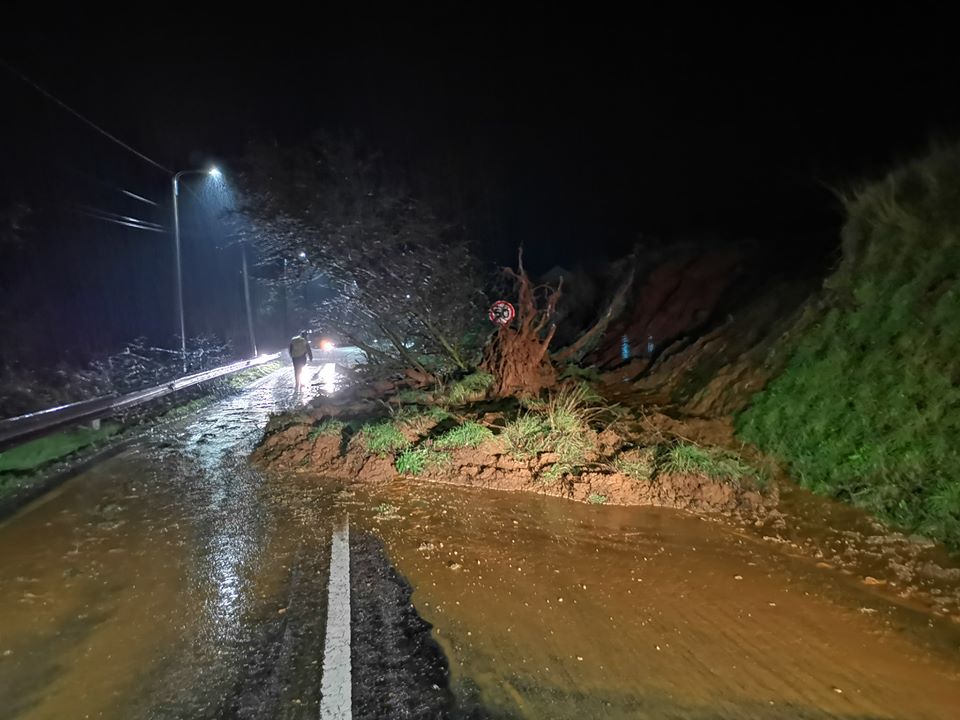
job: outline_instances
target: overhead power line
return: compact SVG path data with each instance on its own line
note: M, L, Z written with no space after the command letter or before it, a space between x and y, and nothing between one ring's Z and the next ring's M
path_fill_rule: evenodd
M0 57L0 64L11 73L40 93L49 100L71 114L84 123L126 150L144 161L168 174L173 176L173 171L135 149L99 126L59 99Z
M154 206L158 206L158 203L154 202L154 201L131 192L127 190L120 190L125 195L142 202Z
M78 204L77 207L81 213L92 218L137 229L164 233L168 231L167 228L160 224L123 215L85 205Z

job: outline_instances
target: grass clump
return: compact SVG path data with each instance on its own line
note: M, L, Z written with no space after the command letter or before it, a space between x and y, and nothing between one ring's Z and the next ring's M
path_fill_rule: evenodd
M343 430L348 426L343 421L332 419L327 419L313 427L308 435L309 439L313 440L319 437L341 437Z
M426 404L429 400L430 396L426 391L410 389L405 389L398 392L393 398L397 403L404 404L410 404L414 405L419 404Z
M704 475L712 479L737 483L743 479L759 479L759 473L735 453L718 448L708 448L686 442L681 442L671 447L667 452L662 465L662 471L681 474Z
M505 427L502 435L508 451L517 459L528 459L542 453L555 453L558 459L543 475L544 480L554 480L567 473L575 472L586 463L586 456L595 449L591 439L590 422L596 417L598 410L589 406L584 388L578 385L564 388L543 401L528 404L528 409Z
M461 424L433 440L433 446L438 449L450 449L475 448L493 436L492 430L473 421Z
M542 416L532 413L526 413L519 416L505 426L501 436L504 440L507 448L511 455L517 459L528 459L548 450L549 427Z
M590 504L601 505L606 504L608 499L606 495L596 493L592 493L588 496L587 500Z
M421 435L437 424L451 416L444 408L434 406L428 408L412 407L404 408L394 414L392 420L398 429L407 428Z
M368 423L361 427L359 434L364 447L369 452L383 456L406 449L410 444L394 423L387 421L382 421L377 423Z
M407 449L399 455L395 463L395 468L399 474L419 476L424 470L444 465L450 461L450 454L445 452L439 452L430 447L422 446L417 448Z
M484 371L476 371L451 384L447 389L444 395L444 399L451 404L463 404L483 399L493 384L494 379L492 375Z
M634 480L644 482L650 481L654 477L656 470L656 448L644 448L643 450L625 455L621 455L614 459L612 466L614 470L627 476Z
M960 146L953 146L908 165L847 198L842 262L825 284L824 311L798 336L785 368L737 419L738 435L784 461L794 478L811 490L851 502L892 523L960 547L960 446L955 439L960 435L960 317Z

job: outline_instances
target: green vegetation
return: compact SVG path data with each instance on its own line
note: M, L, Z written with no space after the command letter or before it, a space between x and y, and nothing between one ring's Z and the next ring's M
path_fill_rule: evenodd
M380 516L389 516L395 514L397 510L397 507L387 503L382 503L375 507L376 514Z
M501 436L509 452L518 459L528 459L540 453L553 453L557 455L557 460L542 477L546 480L554 480L564 474L578 471L595 447L591 439L590 423L599 411L588 406L585 390L582 386L565 387L544 401L528 404L529 409L507 424Z
M544 418L538 414L524 413L506 425L501 436L505 443L508 451L517 459L528 459L548 450L547 440L549 433L549 428Z
M656 471L656 448L650 447L634 453L636 458L629 458L622 456L615 458L612 464L613 469L637 481L650 481L653 477Z
M400 474L411 475L420 475L424 470L434 467L438 467L449 463L451 457L449 453L437 451L429 447L423 446L416 448L408 449L399 455L395 463L395 468Z
M761 480L761 474L735 453L715 447L705 447L686 442L682 442L673 446L667 451L661 466L661 471L682 474L704 475L712 479L729 482L738 482L743 479Z
M340 437L346 427L346 423L336 419L327 419L312 428L308 436L312 440L321 437Z
M594 493L592 493L588 496L587 500L590 504L601 505L605 504L608 499L606 495Z
M397 403L404 404L424 404L428 402L430 396L426 391L410 389L405 389L398 392L393 398Z
M9 450L0 453L0 473L23 473L37 470L51 462L64 458L79 450L99 443L116 435L121 429L120 424L106 423L96 430L86 427L81 427L48 435L14 447Z
M817 322L800 334L786 368L736 421L739 435L785 461L793 475L807 488L855 503L885 520L960 548L960 353L960 146L938 151L895 172L882 181L866 187L845 201L848 218L843 234L843 261L825 286L826 308Z
M421 435L437 424L451 416L445 409L437 407L422 408L418 407L408 407L396 412L392 417L392 421L399 430L407 428Z
M482 400L492 385L494 379L492 375L484 371L476 371L451 384L444 394L444 399L451 404L462 404L475 401Z
M487 427L471 421L454 428L440 436L433 441L433 447L440 449L476 448L489 438L493 437L492 431Z
M394 423L387 421L383 421L375 423L368 423L362 426L359 432L362 443L368 452L377 454L382 456L405 449L410 446L410 441L406 439Z
M585 380L579 380L578 385L582 392L584 402L587 403L599 405L604 403L605 399L599 394L591 383Z
M236 390L242 389L251 383L280 369L281 365L280 361L276 361L257 366L234 374L228 377L226 383L229 388Z

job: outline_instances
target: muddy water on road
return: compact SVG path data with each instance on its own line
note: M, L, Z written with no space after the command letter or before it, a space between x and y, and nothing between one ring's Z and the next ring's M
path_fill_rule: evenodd
M398 568L414 586L413 600L449 656L456 692L465 709L482 706L494 717L543 718L957 718L960 714L960 634L953 623L892 604L851 579L773 550L724 526L671 511L592 507L546 498L397 483L374 493L357 492L354 523L382 534Z
M269 501L273 487L247 465L247 457L270 412L291 402L292 380L283 372L268 377L241 395L217 403L204 413L78 476L41 503L0 526L0 716L7 718L120 718L215 717L227 714L247 676L256 671L257 653L284 604L292 571L305 547L318 557L326 553L323 525L290 524L282 505Z
M291 633L322 648L322 581L331 515L347 509L357 531L380 534L397 566L414 587L413 601L447 654L456 693L465 717L554 718L763 718L957 718L960 705L960 625L889 601L858 581L715 523L668 511L584 506L549 498L407 483L347 488L308 476L264 477L245 460L270 412L290 403L290 378L284 372L78 477L39 505L0 526L0 717L24 718L316 717L315 696L273 694L268 682L278 667L306 666L310 678L283 677L281 685L310 691L320 676L309 666L317 648L282 655ZM321 604L290 602L292 597L321 598Z

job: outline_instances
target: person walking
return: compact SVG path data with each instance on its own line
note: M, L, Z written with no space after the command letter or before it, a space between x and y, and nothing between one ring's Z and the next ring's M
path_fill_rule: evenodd
M301 389L301 373L307 362L313 360L312 350L305 330L291 339L289 347L289 353L293 363L295 379L295 393L299 393Z

